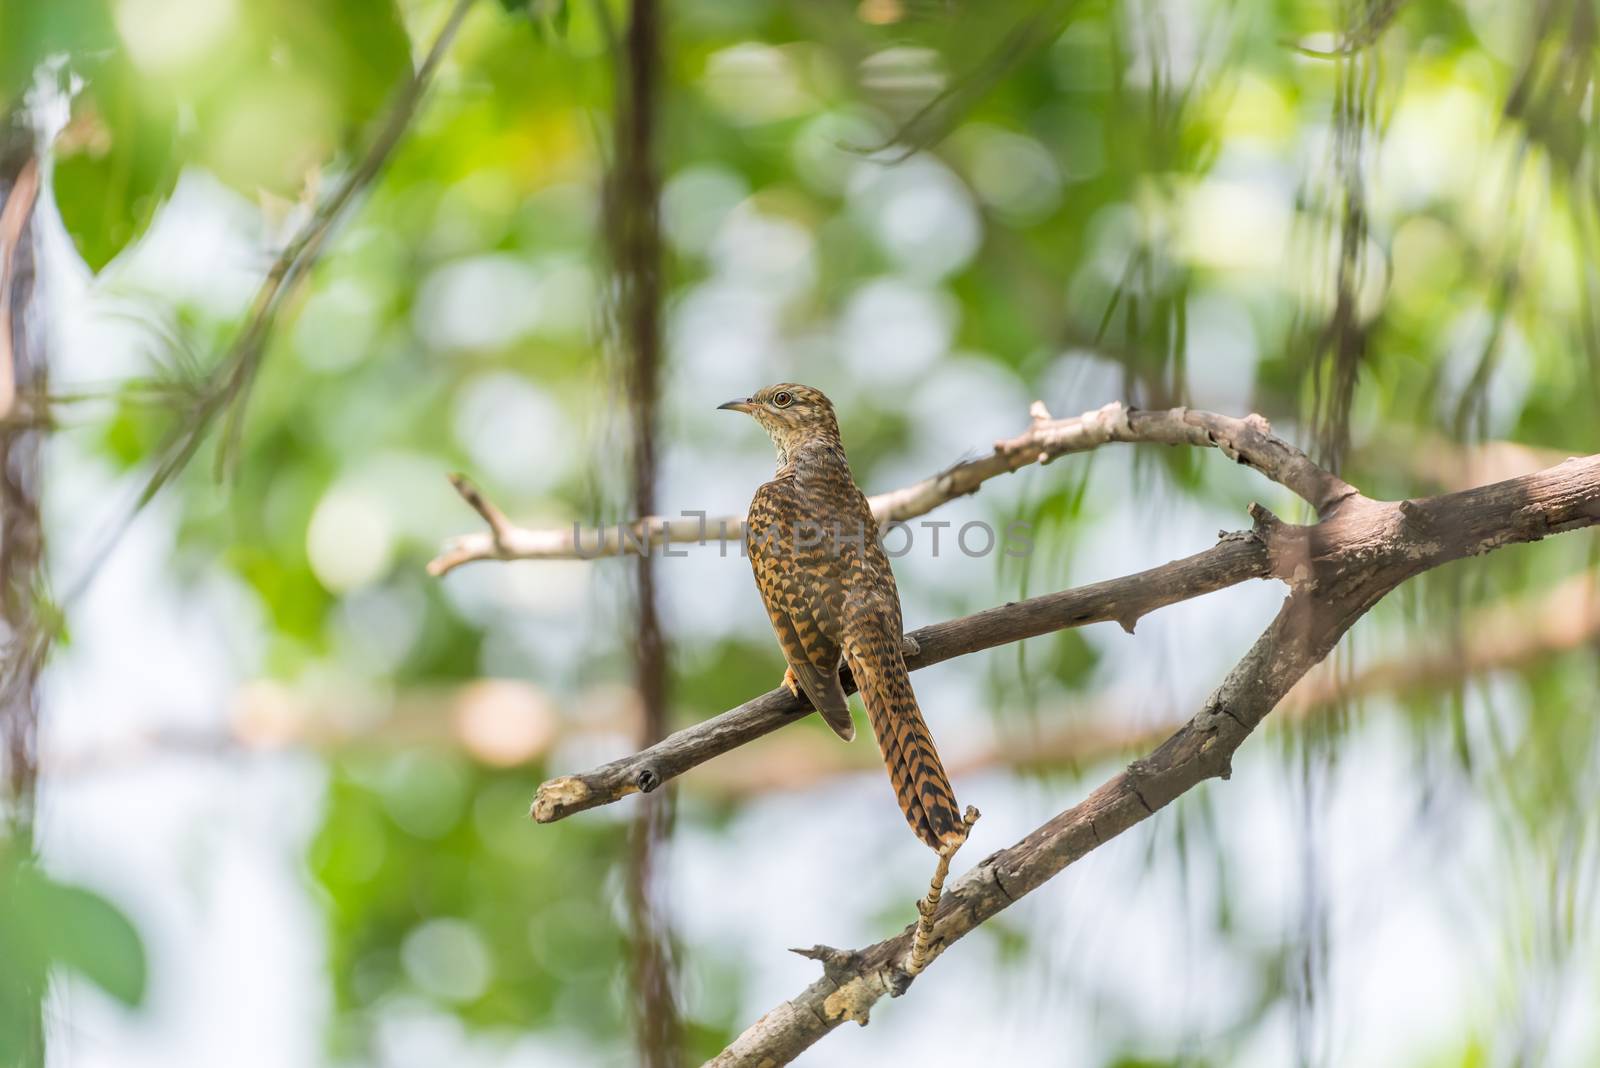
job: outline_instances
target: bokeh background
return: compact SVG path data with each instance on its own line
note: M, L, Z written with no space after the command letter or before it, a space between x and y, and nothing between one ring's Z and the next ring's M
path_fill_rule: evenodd
M813 719L684 775L652 843L648 937L669 947L675 1049L639 1047L633 799L544 827L525 817L536 784L638 747L632 561L481 562L436 579L424 567L446 537L482 528L445 479L460 469L519 522L560 527L630 519L631 404L607 227L630 4L544 1L471 4L391 158L277 300L247 362L236 362L261 281L362 159L453 6L434 0L3 0L0 89L11 159L35 160L28 360L4 434L14 451L41 444L42 554L8 573L6 717L38 745L12 751L0 951L0 1049L24 1061L40 1026L51 1066L695 1064L817 973L785 946L864 944L900 929L928 876L928 853L906 830L866 736L845 747ZM1032 399L1065 416L1110 402L1256 412L1373 496L1421 495L1485 482L1600 450L1596 10L1591 0L1143 0L1060 2L681 0L663 5L653 114L662 252L656 508L739 515L773 463L763 434L715 405L777 380L804 380L834 397L859 481L871 493L911 483L1024 428ZM802 1064L1589 1066L1600 1063L1598 540L1583 532L1461 563L1411 583L1382 604L1235 760L1233 781L1205 784L980 929L862 1029L840 1030ZM1256 582L1148 616L1131 636L1105 623L947 662L914 679L962 797L982 807L969 864L1074 802L1198 706L1274 612L1281 590ZM929 519L1032 524L1026 559L917 547L896 564L908 628L1164 562L1245 525L1250 500L1303 519L1284 493L1214 453L1111 447L995 481ZM670 665L669 727L698 721L772 687L783 668L744 561L709 545L655 564Z

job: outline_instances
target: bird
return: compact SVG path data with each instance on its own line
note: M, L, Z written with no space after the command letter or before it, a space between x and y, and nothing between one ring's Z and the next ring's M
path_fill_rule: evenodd
M940 864L929 894L918 906L929 926L950 857L965 841L977 810L962 814L931 733L921 713L904 659L901 603L890 563L878 539L879 529L868 502L852 475L832 403L818 388L783 382L718 407L749 414L767 431L776 449L777 474L756 491L749 507L746 528L747 554L764 604L788 665L783 682L795 697L805 696L839 737L851 741L855 729L839 673L840 662L847 665L860 692L902 813L920 840L939 854Z

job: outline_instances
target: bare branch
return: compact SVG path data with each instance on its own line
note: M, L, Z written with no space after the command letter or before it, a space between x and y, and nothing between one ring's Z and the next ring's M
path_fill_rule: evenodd
M614 557L656 546L742 540L744 532L744 520L732 518L704 521L697 517L670 519L652 516L583 533L575 522L571 527L531 529L508 524L496 534L493 530L459 536L448 541L426 568L431 575L441 576L464 564L482 560L523 560L588 559Z
M507 537L513 530L512 524L501 511L484 497L479 489L466 476L459 473L451 473L449 480L460 496L482 517L489 528L491 542L497 552L505 552L507 548Z
M912 670L959 655L1090 622L1115 620L1128 629L1146 612L1254 577L1278 576L1297 590L1315 591L1320 611L1347 594L1346 586L1388 580L1370 590L1372 600L1359 608L1363 612L1405 578L1452 560L1593 523L1600 517L1600 455L1488 486L1421 500L1395 503L1373 501L1349 490L1325 519L1312 526L1285 524L1256 506L1257 534L1230 537L1206 552L1134 575L1008 605L910 633L917 650L905 658ZM593 770L548 781L539 787L530 814L545 823L639 792L648 792L684 771L784 725L809 708L781 686L734 709L674 734L656 745ZM854 682L843 672L847 693ZM1252 465L1266 462L1256 453Z
M1516 671L1600 641L1600 581L1583 573L1534 598L1508 600L1480 608L1460 623L1460 642L1423 641L1359 667L1349 676L1325 663L1306 675L1283 700L1278 711L1280 721L1304 722L1346 701L1383 695L1406 696L1423 693L1495 671ZM991 744L946 754L946 768L954 779L996 768L1039 768L1085 766L1152 748L1181 725L1181 715L1136 721L1125 704L1109 693L1073 700L1075 722L1046 712L1040 719L1057 719L1058 725L998 739ZM726 801L775 792L806 790L837 776L860 773L878 765L877 753L839 743L830 736L790 732L741 750L740 759L706 764L693 779L696 786Z
M1230 776L1232 754L1253 730L1364 613L1407 578L1444 563L1513 543L1538 540L1548 533L1600 524L1600 456L1593 456L1502 483L1419 502L1384 503L1358 498L1312 528L1277 528L1267 537L1302 541L1305 573L1297 576L1279 614L1197 714L1149 754L1015 844L987 858L956 881L936 913L929 956L935 958L952 943L1083 856L1154 813L1206 778ZM825 962L824 976L758 1020L709 1064L720 1067L785 1065L847 1019L864 1025L879 998L902 994L914 978L907 967L914 929L909 927L899 935L856 952L817 947L809 954Z
M930 956L935 960L950 945L1093 849L1129 829L1205 778L1228 776L1232 753L1301 674L1325 655L1328 630L1310 631L1301 595L1291 595L1272 624L1199 713L1145 759L1135 763L1022 840L989 857L954 882L935 915ZM717 1068L786 1064L848 1019L865 1026L878 999L903 993L913 980L905 968L913 935L910 927L895 937L854 952L818 947L812 952L833 965L797 997L768 1012L708 1064Z
M1152 610L1271 573L1267 547L1252 534L1231 534L1205 552L1134 575L1029 599L916 630L908 635L907 667L913 670L979 650L1093 622L1115 621L1130 631L1138 619ZM530 814L543 824L640 792L648 792L692 767L790 723L812 708L781 686L732 710L675 733L654 746L591 771L552 780L540 786ZM847 693L855 690L847 670L841 674Z
M1318 467L1300 450L1273 434L1267 420L1257 414L1241 419L1188 408L1153 411L1132 410L1118 401L1075 417L1053 420L1041 402L1033 403L1029 428L1014 438L997 441L990 455L959 463L915 484L868 498L880 526L921 516L952 500L976 492L987 480L1068 454L1088 451L1110 442L1216 447L1232 460L1253 468L1306 500L1320 515L1356 492L1348 484ZM654 545L692 544L741 539L745 531L742 516L708 520L693 516L668 521L652 517L592 532L592 546L578 529L530 529L515 527L452 538L428 566L429 573L440 576L463 564L486 559L587 559L615 556Z

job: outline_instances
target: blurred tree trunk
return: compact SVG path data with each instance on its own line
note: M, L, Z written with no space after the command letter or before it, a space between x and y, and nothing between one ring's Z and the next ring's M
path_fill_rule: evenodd
M613 167L607 187L606 233L615 279L614 326L624 354L630 417L633 507L635 515L650 516L656 512L658 406L662 365L661 297L662 251L658 209L660 186L656 165L657 101L661 48L658 0L633 0L624 34L616 52L617 90ZM631 981L640 1063L648 1068L666 1068L680 1063L681 1030L674 990L674 963L670 928L659 886L663 847L670 830L674 792L668 788L642 796L630 838L627 881L633 959ZM635 683L642 705L642 744L651 745L666 736L668 689L667 649L659 618L657 578L648 539L636 567Z
M42 317L33 314L36 295L33 214L40 178L34 133L20 112L13 112L0 124L0 757L3 761L5 826L0 831L0 849L12 851L12 861L24 861L33 854L37 778L38 676L52 627L41 611L44 545L40 505L43 441L48 420L44 402L47 368ZM6 1017L16 1023L26 1018L27 1033L16 1046L29 1051L22 1063L44 1063L43 985L17 976L33 1009Z

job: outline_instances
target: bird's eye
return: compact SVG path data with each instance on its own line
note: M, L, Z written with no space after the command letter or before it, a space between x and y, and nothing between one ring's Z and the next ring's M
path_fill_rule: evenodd
M784 408L788 407L793 401L793 395L788 391L780 391L772 397L773 402L777 407Z

